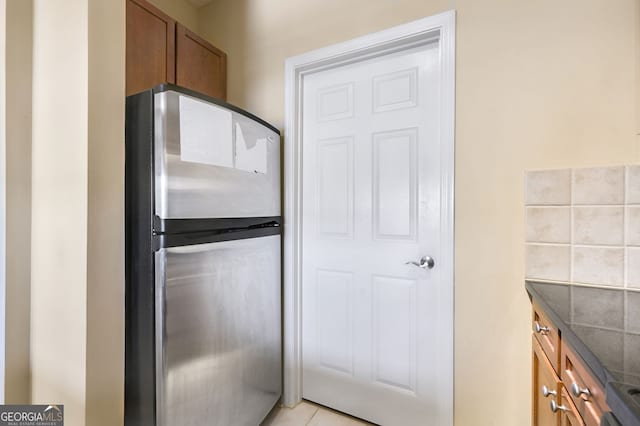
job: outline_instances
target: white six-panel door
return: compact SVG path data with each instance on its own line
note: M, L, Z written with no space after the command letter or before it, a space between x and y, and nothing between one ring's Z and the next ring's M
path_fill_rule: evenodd
M451 307L438 306L439 297L451 289L443 289L439 279L440 219L439 54L437 42L432 44L307 75L303 79L302 148L303 152L302 221L302 301L303 397L382 425L436 425L437 378L439 366L437 341L439 316L452 316ZM418 262L422 256L431 256L436 262L432 270L405 263Z

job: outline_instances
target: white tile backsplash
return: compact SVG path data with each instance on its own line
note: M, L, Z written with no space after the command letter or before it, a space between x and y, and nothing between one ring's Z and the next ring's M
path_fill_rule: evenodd
M624 204L625 181L624 176L625 167L619 167L607 167L599 168L573 169L573 205L589 205Z
M570 203L571 197L571 169L564 170L538 171L528 172L526 182L526 201L527 205L566 205Z
M574 247L572 260L573 264L573 282L601 285L614 286L620 286L624 281L624 248L586 247Z
M562 281L567 282L570 278L570 258L571 250L569 245L552 245L526 244L526 278L556 281Z
M560 243L569 244L571 239L571 211L570 207L528 207L526 210L526 242L553 243Z
M526 224L525 229L526 251L526 278L604 286L640 289L640 165L551 170L528 172L526 178Z
M626 199L627 204L640 204L640 165L634 165L630 166L627 166Z
M640 206L628 206L626 212L627 217L626 222L627 222L626 229L626 244L632 246L640 246Z
M579 207L577 206L573 208L573 243L584 245L613 245L622 246L624 243L624 207L611 207L607 206L587 207Z
M629 247L627 250L626 266L627 268L627 287L632 288L640 289L640 248L633 248Z

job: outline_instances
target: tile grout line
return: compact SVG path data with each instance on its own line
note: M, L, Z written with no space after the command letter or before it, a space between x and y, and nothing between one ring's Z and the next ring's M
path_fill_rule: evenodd
M316 416L320 409L320 407L316 406L315 405L315 410L313 414L309 419L305 425L307 426L310 425L314 417Z

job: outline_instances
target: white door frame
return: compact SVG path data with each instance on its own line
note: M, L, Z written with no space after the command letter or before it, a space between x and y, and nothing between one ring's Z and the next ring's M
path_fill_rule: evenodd
M446 292L445 297L450 304L451 316L434 325L439 330L448 330L439 335L438 365L448 365L448 371L439 372L449 377L450 389L439 389L442 400L438 402L443 411L451 413L449 424L453 424L453 410L454 256L454 134L455 112L455 10L446 12L286 59L285 68L284 214L284 225L283 240L284 247L283 290L284 322L284 388L282 402L287 406L293 406L302 400L302 297L302 269L301 265L302 237L302 151L301 142L302 120L302 85L304 75L406 49L431 42L438 42L440 51L440 110L441 182L441 258L438 266L441 270L442 287Z

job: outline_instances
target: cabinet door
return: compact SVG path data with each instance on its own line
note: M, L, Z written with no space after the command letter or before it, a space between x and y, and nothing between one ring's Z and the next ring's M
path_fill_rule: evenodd
M566 389L563 386L560 399L560 407L559 411L561 414L561 426L583 426L585 425L580 416L577 409L573 403Z
M550 406L551 399L558 402L562 385L536 338L534 336L532 340L533 350L533 403L532 426L556 426L560 425L560 413L553 413Z
M180 86L220 99L226 100L226 54L183 26L178 23L176 30L177 55L176 66L176 83Z
M154 6L143 0L128 0L126 10L126 94L130 95L150 88L165 82L175 83L175 21Z
M584 422L588 426L599 426L601 417L604 412L611 411L606 402L606 396L603 388L589 371L588 368L577 354L563 341L562 348L561 376L566 388L570 391L574 386L582 392L577 396L571 393L569 395L571 399L577 408Z

